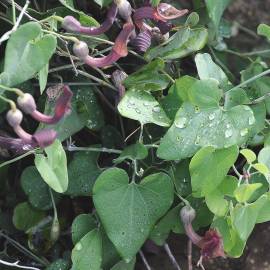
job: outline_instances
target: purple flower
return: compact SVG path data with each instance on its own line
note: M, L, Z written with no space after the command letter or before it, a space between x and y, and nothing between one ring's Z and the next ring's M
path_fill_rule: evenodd
M71 107L71 101L73 94L71 90L70 90L68 86L63 86L63 90L62 93L56 102L54 115L52 116L46 115L40 112L36 109L36 104L34 98L29 94L25 94L21 97L19 96L17 100L17 102L19 106L23 111L24 112L31 115L34 119L42 123L51 124L55 124L69 112Z
M96 58L89 56L89 52L88 47L86 43L81 41L79 43L75 43L73 49L74 54L79 58L86 64L93 67L104 67L110 65L118 60L119 58L124 57L128 54L127 45L127 43L131 34L134 29L134 27L132 23L126 23L121 31L115 41L115 43L110 53L106 56L98 58Z
M156 21L163 21L165 22L185 15L188 11L187 9L179 10L175 8L169 4L164 3L160 3L156 8L148 6L142 7L134 11L133 19L136 25L141 29L143 26L143 20L146 19L152 19Z
M111 27L115 20L117 13L117 7L113 2L107 14L105 21L98 27L90 27L82 26L81 23L72 16L68 16L64 17L62 24L62 27L67 31L73 32L90 35L99 35L107 31Z
M205 234L203 238L195 232L192 226L192 222L195 218L196 214L195 210L190 206L184 206L181 210L180 214L182 222L184 226L185 231L187 235L192 242L194 244L200 248L201 249L201 253L202 259L207 259L219 257L225 257L222 238L217 231L213 229L209 229Z

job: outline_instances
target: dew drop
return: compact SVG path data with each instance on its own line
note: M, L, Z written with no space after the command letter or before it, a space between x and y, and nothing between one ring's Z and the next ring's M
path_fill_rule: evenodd
M233 132L231 129L229 129L225 131L225 137L228 138L232 136Z
M81 251L82 247L81 243L77 243L75 249L79 251L80 249Z
M199 113L200 112L200 108L197 106L195 106L195 113Z
M248 120L249 125L253 125L255 123L255 119L254 116L250 116Z
M248 134L248 129L246 128L242 130L241 129L240 134L242 137Z
M197 136L195 141L195 145L199 145L200 141L200 136Z
M134 100L130 100L127 102L131 105L135 105L135 101Z
M210 121L214 120L215 116L215 114L213 113L211 113L208 118L209 118Z
M150 105L148 102L144 102L143 105L147 107Z
M139 108L136 108L135 110L139 115L141 112Z
M228 124L225 126L229 129L231 127L230 124Z
M184 116L183 118L178 118L180 119L176 120L175 125L177 128L184 128L186 125L187 120Z
M177 136L176 139L179 143L181 139L180 136Z
M153 110L153 112L157 112L156 113L160 112L160 108L158 107L154 107Z

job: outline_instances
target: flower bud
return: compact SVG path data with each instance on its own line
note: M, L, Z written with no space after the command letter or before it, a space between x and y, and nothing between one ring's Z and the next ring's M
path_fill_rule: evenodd
M72 16L67 16L65 17L64 18L62 24L62 28L66 30L66 31L75 32L79 32L81 27L81 25L79 21L77 20Z
M88 46L86 42L81 41L78 43L74 43L73 50L74 55L78 57L79 59L84 60L89 54L89 50Z
M116 0L114 1L117 6L118 10L118 13L121 17L123 19L126 21L130 21L131 13L132 15L132 8L130 4L127 0Z
M28 93L26 93L22 96L19 96L17 99L17 103L21 109L22 109L24 113L28 114L32 114L36 109L36 104L34 99L32 95Z
M23 115L21 111L17 109L15 110L11 110L13 109L9 110L6 116L7 121L12 128L13 126L13 128L20 125L22 121L23 117Z
M183 207L180 212L180 216L182 221L184 225L191 224L194 219L195 219L196 215L196 211L190 206L187 205Z

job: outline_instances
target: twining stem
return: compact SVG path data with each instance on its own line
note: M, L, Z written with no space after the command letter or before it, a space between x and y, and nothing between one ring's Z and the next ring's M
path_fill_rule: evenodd
M30 155L35 154L35 151L33 150L31 151L29 151L13 159L7 161L0 164L0 168L10 164L16 162L21 159Z
M166 252L169 257L171 262L172 262L173 265L176 270L181 270L181 269L174 256L172 253L170 248L168 244L166 242L164 245L164 248Z
M67 36L56 33L56 32L43 29L41 30L45 33L46 33L54 35L63 39L71 41L75 43L79 43L80 42L79 39L75 38L77 37L71 36Z
M1 95L0 94L0 99L1 99L5 102L9 103L10 106L13 111L15 111L17 107L16 106L15 102L10 99L6 98Z
M4 90L13 92L17 94L19 96L23 96L24 94L24 92L17 88L12 88L5 86L1 84L0 83L0 88L4 89Z
M12 16L14 26L16 23L16 13L15 2L16 1L12 0Z
M192 270L193 269L192 260L192 246L193 244L191 240L189 238L188 243L187 252L188 250L187 254L188 252L188 270Z
M259 74L254 76L247 80L234 87L230 89L227 93L231 91L235 90L248 84L260 78L269 74L270 74L270 69L267 69L267 70Z
M19 243L2 232L0 230L0 237L2 237L4 238L11 244L16 248L26 255L30 256L31 257L36 261L44 266L48 266L49 264L49 262L48 261L44 259L44 260L40 258L30 251L23 246Z
M144 264L147 270L151 270L151 268L144 255L142 251L140 249L139 253Z
M13 267L23 269L36 270L40 270L39 268L27 266L19 265L19 261L17 261L13 263L8 262L0 259L0 264L3 264L4 265Z
M106 148L104 147L100 148L92 147L77 147L72 145L68 145L67 148L67 150L72 152L73 151L81 151L98 152L103 152L110 153L121 154L122 152L121 150L111 149Z

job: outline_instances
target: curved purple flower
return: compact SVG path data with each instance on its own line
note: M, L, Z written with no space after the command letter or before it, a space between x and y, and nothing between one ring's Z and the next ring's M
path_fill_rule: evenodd
M146 29L144 30L142 30L135 38L131 40L131 44L137 51L142 52L146 52L146 51L151 45L152 36L152 32L150 30Z
M205 234L203 238L195 232L192 226L192 222L195 218L196 214L195 210L190 206L184 206L181 210L180 214L184 227L186 233L190 240L201 249L201 253L202 259L207 259L219 257L225 257L222 238L217 231L213 229L209 229Z
M185 15L188 11L187 9L179 10L175 8L169 4L164 3L160 3L157 7L152 7L148 6L142 7L134 11L133 19L136 25L141 29L143 26L143 20L146 19L152 19L158 21L163 21L165 22Z
M75 43L73 49L74 54L79 58L86 64L93 67L103 67L108 66L117 61L119 58L124 57L128 54L127 45L127 43L131 34L134 29L134 27L132 23L126 23L121 31L115 41L115 43L110 53L106 56L98 58L91 57L89 54L89 50L87 44L84 42L80 41L79 43Z
M81 23L72 16L68 16L64 17L62 24L62 28L63 28L67 31L73 32L90 35L99 35L105 32L110 29L110 28L114 22L117 14L117 5L113 2L108 12L105 20L100 26L96 27L90 27L82 26Z
M63 90L62 93L56 102L54 115L50 116L51 115L46 115L40 112L36 109L36 104L34 99L33 96L27 93L22 96L18 96L17 102L19 106L23 111L24 112L31 115L34 119L42 123L50 124L54 124L56 123L69 112L71 105L71 101L73 94L71 90L70 90L68 86L63 86Z

